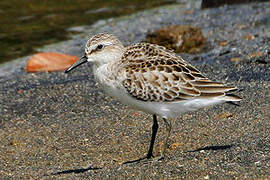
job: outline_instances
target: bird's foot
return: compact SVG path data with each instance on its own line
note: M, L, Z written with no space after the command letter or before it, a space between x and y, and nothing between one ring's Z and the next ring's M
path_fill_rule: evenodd
M145 157L134 160L124 162L123 164L139 163L153 162L157 162L162 160L163 158L164 160L164 156L161 155L161 156L154 157L153 155L149 155L145 156Z

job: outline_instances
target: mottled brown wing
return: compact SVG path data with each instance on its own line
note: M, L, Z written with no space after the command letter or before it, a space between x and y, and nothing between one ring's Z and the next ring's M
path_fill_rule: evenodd
M199 97L202 98L207 98L220 96L224 96L227 91L237 89L234 87L229 87L224 85L223 83L211 81L203 75L195 68L173 53L160 46L144 43L139 43L128 47L122 58L123 67L121 67L126 77L122 82L128 93L129 93L135 98L145 101L180 101Z

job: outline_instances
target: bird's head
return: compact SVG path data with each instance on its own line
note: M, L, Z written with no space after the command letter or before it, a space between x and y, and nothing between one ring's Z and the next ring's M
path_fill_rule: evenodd
M66 73L79 66L79 65L83 64L87 62L93 62L96 66L100 66L120 59L123 53L124 49L124 47L120 41L114 36L110 34L102 33L100 33L88 39L88 40L85 47L85 52L84 56L83 56L70 67L65 71Z

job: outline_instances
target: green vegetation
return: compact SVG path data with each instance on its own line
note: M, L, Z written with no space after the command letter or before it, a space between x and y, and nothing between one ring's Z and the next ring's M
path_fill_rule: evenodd
M66 28L81 25L90 24L100 19L132 13L139 10L147 9L174 2L175 1L163 0L134 0L130 1L124 0L108 0L104 1L98 0L2 0L0 3L0 49L0 63L6 61L28 54L33 53L33 48L46 44L60 41L61 40L67 39L69 32L65 31Z

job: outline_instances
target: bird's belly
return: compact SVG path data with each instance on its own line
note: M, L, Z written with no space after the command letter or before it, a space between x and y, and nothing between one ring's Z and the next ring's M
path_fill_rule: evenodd
M104 89L106 93L114 98L115 98L124 104L132 107L138 110L146 112L146 113L155 114L165 118L173 118L178 116L183 113L196 110L207 105L200 105L200 102L196 102L192 103L191 101L187 101L169 102L163 102L145 101L139 100L133 97L124 90L125 89L109 86L105 86Z

